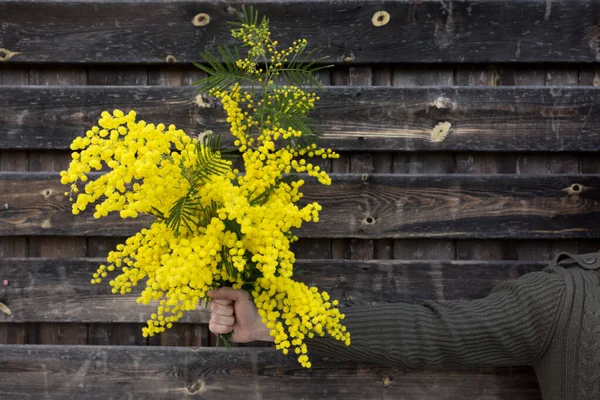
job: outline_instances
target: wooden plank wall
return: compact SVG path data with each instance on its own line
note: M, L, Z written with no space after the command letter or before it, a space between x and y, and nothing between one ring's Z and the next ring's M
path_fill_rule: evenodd
M336 65L318 75L325 88L314 121L324 133L323 144L341 152L342 158L321 164L334 175L334 185L327 189L308 185L305 198L323 203L322 223L301 229L295 249L302 280L330 291L345 307L399 301L475 299L484 296L498 283L541 268L559 251L582 253L600 249L600 137L599 100L600 3L574 1L425 1L258 2L256 7L272 19L273 32L283 42L303 35ZM106 285L90 286L89 277L109 250L148 221L93 220L87 215L72 217L57 174L69 164L69 142L84 131L104 109L135 108L144 119L176 123L190 133L225 130L221 110L189 85L203 75L191 65L200 50L228 40L223 22L231 18L229 3L178 1L8 1L0 3L0 285L0 300L13 314L0 313L0 398L7 398L219 398L345 398L540 400L534 372L528 367L449 371L390 368L314 357L312 371L301 370L294 360L258 343L216 353L204 309L190 315L165 334L146 340L140 331L152 308L135 305L135 296L112 296ZM384 9L391 20L379 28L373 16ZM447 137L439 134L444 127L450 127Z

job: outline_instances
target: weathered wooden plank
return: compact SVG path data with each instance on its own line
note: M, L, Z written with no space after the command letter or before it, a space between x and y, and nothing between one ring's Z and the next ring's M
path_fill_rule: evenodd
M596 238L600 236L595 216L600 210L600 175L468 175L332 174L333 184L329 186L307 183L303 189L305 194L303 202L318 201L323 207L319 224L305 224L298 232L299 237L316 238L355 238L374 239L397 238L481 238ZM8 208L0 209L0 235L75 235L120 236L132 234L150 222L149 216L136 219L120 219L116 213L99 220L93 219L89 210L76 217L70 214L71 206L56 173L0 173L0 204L8 204Z
M305 1L256 1L247 2L271 19L273 38L285 44L304 36L319 50L314 57L329 56L329 62L351 63L402 62L594 62L600 60L597 18L600 13L600 4L576 0L508 2L502 0L442 2L436 0L367 2L357 0L340 3L315 0ZM0 60L11 62L163 63L200 61L199 53L203 50L215 51L218 44L233 43L226 21L234 20L231 6L239 7L238 2L182 1L136 0L124 2L83 1L3 1L0 7L0 41L6 50L0 53ZM387 16L378 18L379 12L385 12Z
M330 240L331 244L332 259L350 259L351 257L350 239L346 238L338 238ZM339 66L331 69L331 84L337 86L347 86L349 83L349 68L343 66ZM351 166L351 159L349 154L342 153L339 158L330 160L331 164L331 172L336 173L349 173Z
M550 88L504 87L329 87L322 92L321 101L312 116L315 126L324 134L321 144L339 151L440 151L572 151L591 152L600 150L600 106L597 101L600 88L554 87ZM232 144L222 109L207 99L199 100L195 87L20 87L6 86L0 98L0 147L8 149L67 149L73 139L94 124L102 111L117 108L125 110L135 109L142 118L148 121L174 123L192 135L208 130L224 134L224 144ZM443 121L450 124L447 136L433 134Z
M467 261L333 260L298 260L296 266L296 279L327 291L344 306L386 303L402 301L419 301L431 299L441 301L461 300L485 297L493 287L501 282L544 267L546 261ZM90 284L91 276L103 260L86 258L78 259L2 258L0 262L3 277L11 282L1 293L0 300L12 310L11 317L0 313L0 322L63 322L136 323L145 322L158 304L141 305L134 302L140 290L124 296L112 294L108 282L98 285ZM198 311L186 314L182 322L202 323L208 321L207 311L200 305Z
M373 173L393 173L393 152L380 152L373 158ZM393 69L389 66L379 66L373 69L373 86L392 86L393 80ZM373 241L373 251L375 259L391 259L393 255L393 241L388 239L382 239Z
M29 324L10 324L0 324L0 343L11 344L20 344L29 343ZM27 171L29 155L27 151L16 151L0 150L0 171ZM14 237L0 237L0 257L26 257L28 254L28 238L16 236ZM4 85L28 85L28 68L25 66L16 66L4 65L0 67L0 94ZM5 278L0 278L3 286L0 286L0 290L6 290L5 284ZM1 107L0 109L0 116L5 112ZM9 286L11 281L6 280ZM5 207L2 203L0 206Z
M537 400L541 398L535 376L530 368L491 368L461 371L433 371L388 367L338 360L312 354L313 366L309 371L301 368L292 356L285 356L274 349L257 348L253 349L243 348L217 351L211 348L86 346L34 346L0 345L0 379L3 383L0 394L3 399L39 398L58 399L119 399L131 397L162 400L196 396L206 399L339 399L361 399L371 398L417 400L448 400L460 398L495 400L510 398L514 400ZM28 379L22 379L26 370Z
M392 164L392 173L431 174L455 173L455 155L450 152L427 152L423 153L405 152L396 152L393 157ZM455 258L455 241L451 239L401 239L392 241L393 258L410 260L419 259L442 259L446 260ZM396 86L411 87L428 86L445 87L454 85L454 71L452 67L443 65L432 68L426 68L407 67L403 65L396 67L393 71L393 83ZM432 126L438 126L438 123L449 124L448 120L441 123L442 119L432 122ZM439 99L447 99L445 96Z

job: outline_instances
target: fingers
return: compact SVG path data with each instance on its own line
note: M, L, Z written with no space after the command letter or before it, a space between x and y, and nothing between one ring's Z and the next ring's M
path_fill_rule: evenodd
M235 318L232 316L224 316L216 314L211 314L211 318L209 323L212 323L216 325L229 326L233 327L233 326L235 322Z
M209 329L212 333L217 334L225 334L229 333L233 331L233 326L227 325L221 325L214 323L210 322L209 325Z
M213 300L210 304L210 308L212 313L215 314L228 317L233 315L234 313L234 309L230 302L227 304L219 303L219 300Z
M231 332L235 323L235 319L233 315L232 307L228 307L220 305L217 305L218 307L223 309L226 314L225 315L214 312L211 315L209 323L209 330L216 334L225 334ZM231 309L230 315L226 315L229 311Z
M244 300L250 300L250 294L246 291L239 289L234 289L230 287L223 287L215 290L211 290L206 294L214 300L220 299L221 300L239 301Z

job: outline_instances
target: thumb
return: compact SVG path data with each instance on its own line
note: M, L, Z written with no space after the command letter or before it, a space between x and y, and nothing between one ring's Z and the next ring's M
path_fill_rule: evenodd
M243 300L249 300L249 293L244 290L238 289L234 289L230 287L223 287L215 290L211 290L207 292L208 296L214 299L218 299L231 300L236 302Z

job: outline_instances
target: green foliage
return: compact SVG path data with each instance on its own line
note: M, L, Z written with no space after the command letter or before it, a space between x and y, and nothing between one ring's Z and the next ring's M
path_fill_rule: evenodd
M198 197L198 189L209 180L211 175L222 175L230 170L230 162L221 156L220 147L220 135L205 135L202 143L198 142L195 150L197 159L195 164L190 168L183 168L183 174L189 184L189 189L186 195L177 200L170 209L169 215L166 221L167 226L172 229L178 236L182 223L188 230L192 231L200 226L206 226L216 214L217 205L212 203L210 207L204 207ZM183 153L183 157L189 157L187 154Z
M231 50L226 46L219 46L218 50L221 56L222 61L209 52L203 52L199 55L204 59L208 66L198 63L194 63L195 66L203 71L208 75L205 79L195 82L194 85L198 85L200 92L220 91L228 88L236 82L241 82L250 85L254 85L258 84L258 76L253 76L248 74L235 63L239 58L239 54L238 49Z
M331 67L331 65L319 65L326 57L313 60L316 49L307 52L306 42L298 41L289 60L283 63L272 62L266 54L265 45L275 47L277 43L271 40L269 29L269 18L263 17L259 24L259 13L252 6L248 7L242 6L242 11L238 13L239 21L229 23L233 26L232 35L242 41L242 47L249 48L247 58L243 60L238 47L232 50L224 46L218 48L220 58L208 52L202 52L201 56L207 65L196 63L195 65L207 74L206 78L194 83L200 92L211 92L224 90L236 83L249 86L260 93L264 99L276 89L282 86L294 86L301 89L314 88L321 88L320 83L313 74L317 71ZM291 127L302 132L302 139L296 142L301 145L311 144L318 140L318 135L309 127L310 121L303 112L280 103L275 103L271 105L264 104L256 114L258 118L270 116L271 120L278 119L284 128ZM239 61L246 61L257 64L255 68L246 69L240 66ZM250 34L254 39L246 39Z

